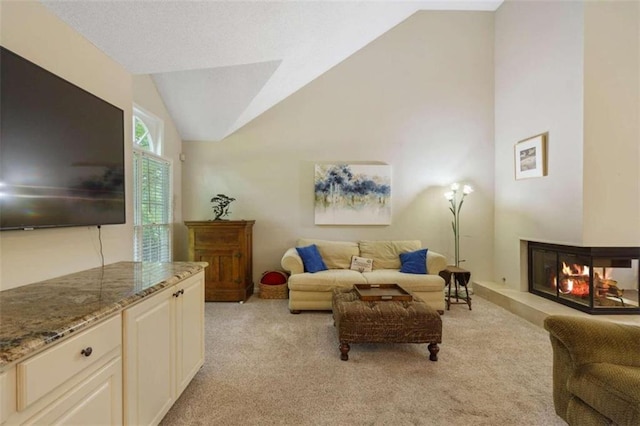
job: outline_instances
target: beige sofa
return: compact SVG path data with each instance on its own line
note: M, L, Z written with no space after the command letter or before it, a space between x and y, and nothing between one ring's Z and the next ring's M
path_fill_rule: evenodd
M332 292L334 288L349 288L356 284L372 284L397 283L415 296L422 299L442 314L445 308L444 291L445 280L438 274L447 266L446 257L428 249L426 262L428 274L412 274L400 272L401 264L399 254L422 249L420 240L400 241L366 241L354 242L301 239L297 243L297 248L315 244L328 270L312 273L304 272L304 264L295 247L287 249L281 260L281 266L291 274L288 281L289 293L289 308L292 313L298 313L303 310L331 310ZM373 259L373 270L368 273L350 269L352 255Z

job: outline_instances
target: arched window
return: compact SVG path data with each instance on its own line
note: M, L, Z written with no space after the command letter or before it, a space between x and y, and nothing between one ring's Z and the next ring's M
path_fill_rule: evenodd
M159 156L162 155L161 145L163 134L163 123L161 119L154 115L138 107L134 107L133 125L134 129L134 148L136 148L153 153Z
M152 138L149 131L148 127L140 117L134 114L134 142L137 147L149 151L154 152L154 146Z
M163 123L161 119L135 106L133 119L134 139L133 159L134 197L134 261L162 262L172 261L172 246L171 187L171 162L161 157Z

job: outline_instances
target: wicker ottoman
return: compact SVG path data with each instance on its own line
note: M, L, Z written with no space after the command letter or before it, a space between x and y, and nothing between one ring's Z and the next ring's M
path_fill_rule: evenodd
M332 303L334 323L338 333L339 345L342 360L347 361L351 343L428 343L429 357L430 361L436 361L439 350L438 344L442 342L442 321L438 312L420 299L415 299L411 302L391 301L362 301L354 290L334 289L332 297Z

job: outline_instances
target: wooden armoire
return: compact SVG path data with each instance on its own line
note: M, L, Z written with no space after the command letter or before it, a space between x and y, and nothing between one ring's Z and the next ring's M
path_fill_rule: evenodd
M234 301L243 302L247 300L253 292L252 257L252 231L255 221L217 220L213 221L185 221L189 231L189 260L208 262L209 266L205 270L205 301Z

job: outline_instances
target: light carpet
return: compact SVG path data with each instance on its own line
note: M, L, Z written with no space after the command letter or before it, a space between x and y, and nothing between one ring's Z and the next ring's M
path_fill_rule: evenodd
M254 295L245 303L206 303L206 359L203 367L163 420L162 425L537 425L565 425L554 412L552 397L552 352L547 331L479 297L474 298L472 312L464 305L453 305L443 316L443 338L437 362L428 361L427 344L352 344L348 362L340 360L336 332L330 312L303 312L297 316L289 313L286 300L265 300Z

